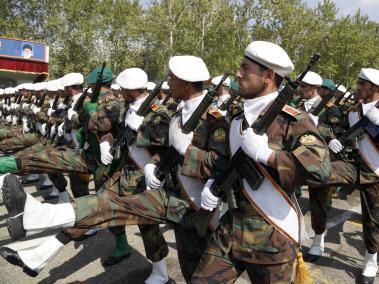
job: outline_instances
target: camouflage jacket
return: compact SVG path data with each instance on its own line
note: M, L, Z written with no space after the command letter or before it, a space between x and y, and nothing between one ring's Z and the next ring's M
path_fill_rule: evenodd
M158 155L163 154L168 147L168 134L171 115L167 108L159 104L153 104L145 116L141 126L135 136L135 140L137 147L139 147L147 149L151 155ZM126 194L134 194L139 192L145 190L144 176L142 172L131 158L125 151L120 154L125 155L126 159L124 163L122 171L115 173L112 177L113 183L120 178L120 185ZM102 141L108 140L112 146L115 141L113 136L109 134L103 137ZM140 185L136 189L138 182Z
M274 121L267 131L269 147L276 151L276 163L275 168L265 167L271 176L283 189L295 203L295 198L293 194L296 187L308 184L325 184L328 178L330 165L328 147L310 117L305 113L292 108L290 114L283 111ZM235 259L247 262L261 264L277 264L289 262L295 258L298 249L296 244L281 233L265 220L262 216L250 203L244 195L239 190L239 208L228 212L221 220L221 224L213 237L225 254L231 253ZM234 119L241 120L245 117L241 115Z

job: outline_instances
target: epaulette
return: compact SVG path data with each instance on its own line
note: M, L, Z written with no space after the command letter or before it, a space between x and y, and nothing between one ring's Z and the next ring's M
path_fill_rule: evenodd
M208 110L208 114L209 114L215 118L218 119L223 117L223 116L219 110L215 108L212 108L212 107Z
M283 112L288 115L296 119L297 120L299 120L301 116L301 111L295 108L288 105L286 105L282 108L282 112Z

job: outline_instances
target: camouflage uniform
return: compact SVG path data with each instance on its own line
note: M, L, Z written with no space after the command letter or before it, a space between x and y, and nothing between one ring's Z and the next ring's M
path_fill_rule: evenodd
M93 227L111 227L115 226L160 224L169 222L173 224L176 238L179 260L184 278L189 281L207 244L210 234L200 238L194 226L199 222L200 215L195 210L179 185L173 173L172 180L173 187L167 185L172 183L166 179L165 188L145 191L144 179L142 179L136 189L143 192L132 196L120 197L118 193L114 191L113 178L107 181L95 196L89 196L75 199L76 215L75 227L64 231L67 236L72 237L76 236L79 231ZM181 174L198 179L205 180L217 173L226 162L227 144L227 124L224 118L205 113L199 121L194 133L192 142L184 156L179 158L179 164L182 168ZM143 142L146 138L138 136L137 141L142 147L146 146ZM150 133L142 133L148 137ZM154 159L158 158L157 154Z
M190 283L233 283L245 269L253 283L289 283L298 248L296 243L285 236L264 219L262 215L253 207L242 192L238 191L236 195L238 202L238 209L230 210L224 215L218 228L213 234L210 242ZM319 184L327 181L329 170L329 153L325 143L311 119L307 114L296 111L296 115L283 112L277 117L267 131L269 147L276 151L276 169L266 167L269 173L281 186L294 203L295 202L294 191L297 186L308 184ZM241 115L234 119L241 120L245 117Z
M335 187L326 185L323 187L314 188L309 185L309 201L311 216L311 223L313 231L317 234L322 234L326 228L327 214L331 207L332 203L332 198ZM339 136L343 131L343 118L337 107L332 104L327 104L318 116L318 129L321 135L327 143L337 135ZM309 112L310 114L316 106L323 100L320 96L315 102ZM305 111L304 105L302 103L298 108ZM334 160L335 156L331 153L331 159Z
M112 121L107 117L104 110L108 108L113 112L112 117L120 114L120 103L113 97L111 93L101 94L99 101L98 112L91 117L90 124L92 128L90 130L93 144L87 150L71 149L66 146L51 147L42 151L39 150L40 144L35 147L21 152L16 155L17 172L22 174L27 173L46 173L54 175L62 174L64 172L68 172L71 178L70 180L72 187L75 196L82 196L88 194L88 180L84 179L79 175L95 173L100 159L99 145L97 139L97 132L104 133L111 130ZM60 179L61 183L57 187L60 191L65 188L66 184L61 175ZM45 140L42 145L46 145L47 141ZM38 151L32 151L36 149Z
M373 254L379 251L379 227L378 223L379 217L379 178L369 167L361 156L354 150L349 161L347 159L336 161L331 163L331 170L328 184L356 184L358 189L360 190L362 211L362 222L365 245L369 253ZM360 105L359 108L352 109L361 111ZM376 144L377 149L379 149L379 145Z

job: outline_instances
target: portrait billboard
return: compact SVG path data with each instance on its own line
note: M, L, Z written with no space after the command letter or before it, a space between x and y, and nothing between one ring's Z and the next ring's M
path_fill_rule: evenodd
M3 57L19 59L37 61L48 62L48 46L44 43L32 41L27 41L23 40L0 37L0 57Z

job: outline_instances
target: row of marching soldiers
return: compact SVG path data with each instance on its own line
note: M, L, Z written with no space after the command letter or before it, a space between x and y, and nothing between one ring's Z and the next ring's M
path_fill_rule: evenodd
M10 237L15 240L51 229L63 228L58 234L49 237L40 245L16 250L6 247L0 249L1 256L11 263L21 267L26 274L34 277L70 242L88 238L102 228L108 228L114 236L116 245L112 255L105 260L104 266L115 265L131 255L124 228L138 224L144 244L146 256L152 263L153 270L144 283L171 283L166 262L168 246L159 228L159 224L170 224L174 230L179 262L184 279L191 283L232 283L246 270L253 283L303 283L307 281L300 245L307 239L303 217L295 196L303 186L308 187L314 234L312 246L303 259L313 263L320 258L324 249L325 225L333 188L342 185L355 185L361 192L364 241L366 252L361 272L357 277L357 283L373 283L377 271L378 231L377 210L379 171L378 133L379 129L379 69L362 68L357 79L356 91L351 95L329 80L323 80L320 75L306 69L295 82L285 77L295 69L285 50L273 43L255 40L247 46L236 76L238 86L225 75L213 78L211 87L209 70L201 58L193 56L175 56L169 59L167 81L150 88L147 75L141 68L127 68L114 78L109 67L96 68L86 78L87 88L83 91L84 76L78 73L71 73L56 81L19 86L14 96L8 88L3 96L2 114L5 118L1 132L1 150L14 152L0 157L0 173L15 173L4 177L2 190L4 202L9 214L7 224ZM58 204L43 203L26 193L16 174L47 174L60 196L67 195L64 173L68 173L74 199L61 198ZM96 194L89 194L88 185L91 174L94 178Z

